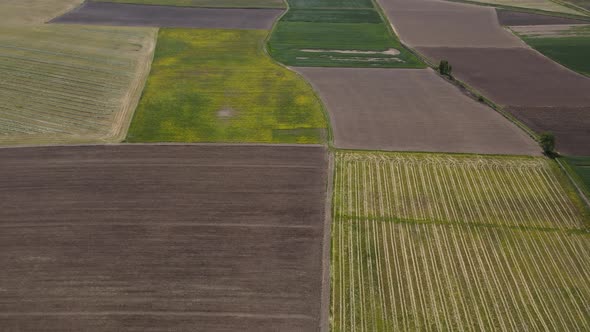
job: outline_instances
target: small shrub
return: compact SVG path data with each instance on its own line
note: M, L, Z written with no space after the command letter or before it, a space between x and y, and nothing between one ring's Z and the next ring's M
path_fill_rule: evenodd
M548 132L540 134L539 143L541 146L545 154L550 157L554 157L556 156L555 147L555 138L553 134Z
M483 97L484 96L479 95L481 96L478 96L478 101L482 103L486 102L485 101Z
M440 74L443 75L447 76L450 78L452 78L452 67L447 60L441 60L441 61L438 68Z

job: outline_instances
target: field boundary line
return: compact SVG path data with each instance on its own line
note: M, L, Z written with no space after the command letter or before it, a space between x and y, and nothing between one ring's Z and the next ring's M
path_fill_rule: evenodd
M474 1L466 0L446 0L446 1L484 7L489 7L511 11L529 13L550 16L568 18L579 19L584 20L590 22L590 17L586 16L583 14L578 15L569 13L564 13L530 8L518 7L506 5L486 3ZM568 8L567 6L563 6L563 4L558 4L564 7ZM551 0L548 1L552 2L557 3Z
M331 231L333 222L332 217L334 190L334 183L336 174L334 164L335 166L335 158L333 153L329 149L326 153L328 159L326 191L326 198L324 210L323 236L322 251L322 265L321 296L319 327L319 332L328 332L330 329L331 283L331 261L332 239L332 233Z
M590 209L590 199L586 196L584 192L580 187L577 182L571 175L567 168L563 165L559 159L560 158L555 158L555 160L558 165L563 172L564 172L568 179L573 185L576 190L577 194L581 197L587 208Z

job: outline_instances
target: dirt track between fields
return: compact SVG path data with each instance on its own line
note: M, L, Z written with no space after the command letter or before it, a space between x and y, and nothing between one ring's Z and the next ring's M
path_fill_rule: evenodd
M326 148L315 146L193 145L117 145L109 146L22 148L0 149L2 186L0 192L0 326L8 330L78 331L247 330L316 331L319 325L322 276L322 254L327 172Z
M568 18L552 16L543 15L530 13L496 9L499 23L504 26L518 26L541 25L559 25L582 24L588 24L588 21L572 19Z
M334 133L334 144L337 148L403 151L423 151L539 155L539 149L535 142L517 127L492 109L473 100L435 74L432 70L392 69L318 68L294 68L299 72L316 88L328 109Z
M411 47L425 46L430 47L525 47L525 44L500 26L494 9L490 7L485 7L434 0L378 0L401 40Z
M213 28L236 29L270 29L277 18L282 14L283 10L279 9L229 9L162 6L91 2L87 2L79 7L53 20L49 23L97 24L101 25L124 26L180 27L189 28Z

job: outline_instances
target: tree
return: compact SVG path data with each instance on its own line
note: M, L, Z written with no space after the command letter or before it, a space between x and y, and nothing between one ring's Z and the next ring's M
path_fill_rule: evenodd
M445 75L452 78L452 67L447 60L441 60L438 68L439 72L441 75Z
M548 132L540 134L539 143L540 144L542 148L544 153L548 156L553 157L556 155L555 148L555 138L553 134L549 132Z

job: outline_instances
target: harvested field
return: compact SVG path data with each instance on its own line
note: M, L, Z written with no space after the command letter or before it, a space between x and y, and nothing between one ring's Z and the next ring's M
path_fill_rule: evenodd
M441 59L447 59L452 65L455 76L475 88L494 101L500 104L505 105L535 107L577 107L590 105L590 79L566 69L558 64L530 49L472 48L418 48L418 51L437 62Z
M462 156L398 153L392 154L338 152L336 156L332 233L332 280L331 319L333 331L495 330L508 331L527 330L584 330L590 327L590 315L587 309L590 291L586 281L590 276L590 237L581 229L585 226L579 199L554 163L542 158Z
M318 330L322 273L322 242L326 193L327 157L325 148L317 146L256 146L200 145L178 146L124 145L6 149L0 150L1 197L0 222L0 278L2 282L0 308L0 326L7 330L42 329L46 331L117 330L197 330L203 328L209 331L279 329L287 331Z
M125 3L132 4L155 5L177 6L184 7L197 7L220 8L286 8L285 4L283 0L90 0L96 2Z
M539 154L539 149L535 142L498 113L480 103L475 102L438 76L431 70L400 70L337 68L296 68L316 89L324 101L330 114L334 135L334 144L338 148L384 150L460 152L503 154Z
M81 4L85 0L3 0L0 4L0 30L2 26L25 25L38 25L44 23L53 18L67 12Z
M590 12L590 0L567 0L563 2L565 2L571 4L580 8L587 11L587 13Z
M547 12L551 12L574 15L584 15L584 13L572 8L559 4L560 1L544 0L467 0L471 2L486 4L527 9L535 11ZM463 1L461 0L450 0L453 1Z
M502 26L521 26L544 25L555 25L588 24L589 21L553 16L513 11L497 9L496 10L499 22Z
M139 5L129 4L92 2L86 2L81 6L51 21L53 23L114 25L115 26L137 26L170 27L211 28L238 29L270 29L275 21L283 11L279 9L232 9L198 8L167 6Z
M590 106L588 107L509 107L505 110L507 110L533 130L539 133L544 132L552 132L556 137L557 150L563 154L572 155L590 155Z
M262 49L267 31L230 30L162 29L159 34L157 47L151 73L126 139L131 142L247 142L270 143L319 143L327 140L327 125L320 102L309 85L298 75L274 63Z
M388 17L400 38L405 44L414 47L524 47L525 44L500 26L494 9L486 7L434 0L378 0Z
M0 144L28 144L66 142L92 142L119 141L124 138L149 70L155 44L156 30L148 28L120 28L81 26L74 28L67 26L16 26L4 27L0 36L0 124Z

